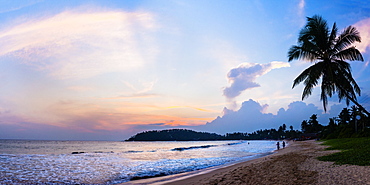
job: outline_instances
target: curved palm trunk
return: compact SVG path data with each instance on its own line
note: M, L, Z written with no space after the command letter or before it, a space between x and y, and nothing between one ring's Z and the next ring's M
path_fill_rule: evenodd
M356 101L351 98L349 98L357 107L358 105L358 108L362 111L367 114L368 118L370 115L370 113L361 105Z
M342 91L346 94L346 97L351 101L357 106L358 106L359 109L365 113L366 113L366 114L369 118L370 114L361 104L360 104L354 99L347 94L346 91Z

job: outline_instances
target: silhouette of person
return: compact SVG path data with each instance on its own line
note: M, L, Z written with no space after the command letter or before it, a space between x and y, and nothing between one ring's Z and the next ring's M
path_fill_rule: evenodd
M281 149L280 148L280 143L278 141L276 145L277 145L277 150Z
M285 142L283 140L282 145L284 149L285 147Z

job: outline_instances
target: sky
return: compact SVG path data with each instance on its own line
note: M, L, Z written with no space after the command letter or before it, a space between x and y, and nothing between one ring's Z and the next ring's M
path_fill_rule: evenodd
M353 76L362 90L359 102L370 109L370 13L370 2L358 0L319 1L291 0L249 0L119 0L115 1L95 0L78 1L52 0L0 0L0 139L85 140L124 140L141 131L180 128L224 134L228 132L252 132L259 129L278 128L282 123L299 130L301 122L316 113L321 124L327 125L329 118L337 116L346 105L335 97L330 99L327 112L323 112L319 86L310 97L302 101L303 83L292 89L293 79L311 64L304 61L288 62L287 53L290 47L296 44L299 31L306 24L306 17L321 15L331 27L335 21L340 31L353 24L360 32L362 43L355 43L366 61L350 62Z

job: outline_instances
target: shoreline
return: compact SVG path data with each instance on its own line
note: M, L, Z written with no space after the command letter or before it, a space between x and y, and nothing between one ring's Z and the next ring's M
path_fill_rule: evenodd
M316 160L317 157L334 153L339 151L323 150L328 147L319 144L322 142L310 141L303 141L291 142L283 149L277 150L273 154L246 161L233 164L226 166L217 167L184 173L160 177L130 181L120 185L132 185L145 184L160 185L164 184L173 185L182 185L231 184L269 184L273 185L278 184L329 184L370 184L370 166L340 165L334 165L334 162L327 162Z
M207 168L193 171L186 172L175 174L156 177L134 180L122 183L119 183L119 185L144 185L148 184L152 185L173 184L173 183L181 185L189 179L196 178L197 180L198 176L204 176L202 175L208 176L208 174L212 174L216 172L222 171L226 171L230 168L236 166L251 162L251 161L258 160L262 158L277 154L278 153L288 148L292 142L287 142L286 140L286 146L284 149L280 147L280 150L274 150L270 152L256 155L257 156L252 156L251 158L231 163ZM177 181L181 181L182 182L177 182Z

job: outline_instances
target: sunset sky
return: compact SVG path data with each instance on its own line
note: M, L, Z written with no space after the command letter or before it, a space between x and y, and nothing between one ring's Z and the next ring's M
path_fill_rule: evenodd
M324 113L319 96L320 91L317 87L312 95L301 103L302 84L292 89L293 79L311 64L304 61L287 62L287 50L296 43L299 31L305 25L307 16L322 15L328 22L330 28L335 21L340 30L350 25L356 26L363 40L355 45L363 54L365 62L351 62L353 76L362 90L362 96L357 99L370 110L370 11L370 1L352 1L256 0L245 1L215 0L121 0L114 1L98 0L75 1L49 0L12 1L0 0L0 139L52 139L75 140L124 140L138 132L154 129L183 128L220 133L231 132L251 132L257 129L276 128L282 124L293 125L295 129L300 129L300 123L314 113L318 114L320 123L326 126L329 117L335 117L347 105L339 103L337 98L330 99L328 112Z

